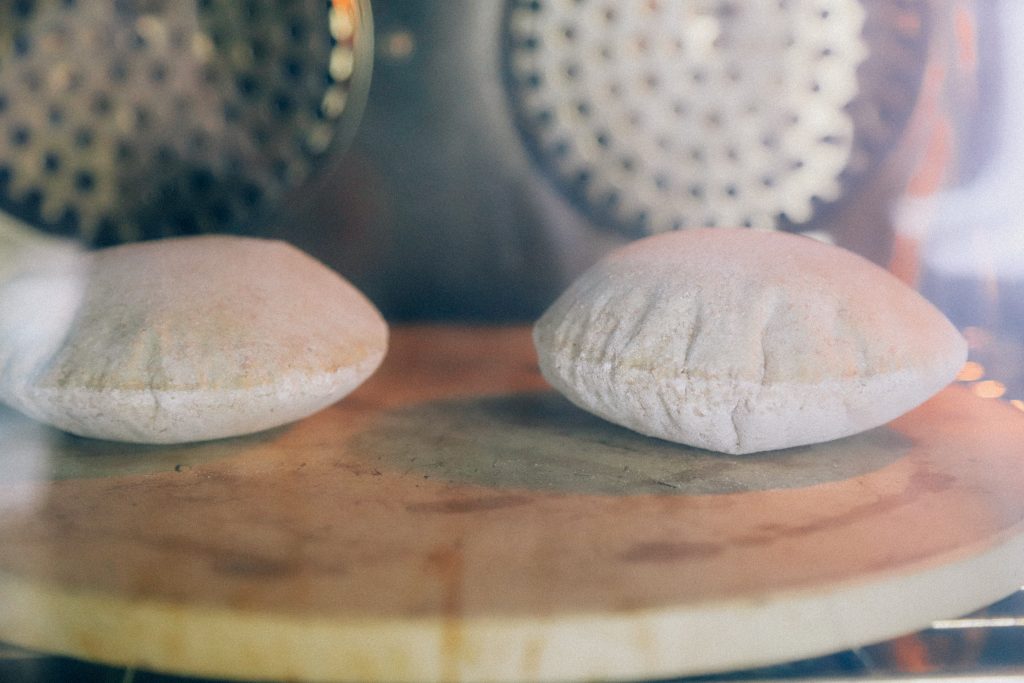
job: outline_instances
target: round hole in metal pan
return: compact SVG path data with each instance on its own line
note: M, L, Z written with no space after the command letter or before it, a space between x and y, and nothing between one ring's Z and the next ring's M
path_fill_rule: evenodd
M197 232L243 232L253 227L287 192L299 186L330 152L344 145L361 112L371 68L372 34L368 0L224 3L126 0L112 3L72 3L61 0L40 0L0 5L0 203L0 209L46 231L79 236L86 244L99 245Z
M792 2L739 3L726 0L697 0L683 3L635 0L625 3L567 0L507 0L503 23L503 61L508 97L524 141L538 166L580 210L598 223L635 236L691 225L748 225L753 227L799 229L856 194L902 138L920 88L930 36L930 16L926 3L913 0L830 0L816 3ZM589 180L583 184L576 181L583 171ZM636 160L622 165L624 154ZM613 191L618 201L605 201Z

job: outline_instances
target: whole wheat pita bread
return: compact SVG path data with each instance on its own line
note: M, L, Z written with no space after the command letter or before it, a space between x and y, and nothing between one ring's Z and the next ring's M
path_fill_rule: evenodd
M924 298L885 270L852 253L805 237L778 232L715 228L674 232L640 240L609 255L575 281L536 323L534 337L543 374L552 385L579 406L610 421L651 436L727 453L747 453L826 441L879 426L923 402L953 379L966 359L966 342L950 322Z
M0 400L34 418L78 435L131 442L166 443L203 440L254 432L298 420L335 402L364 381L379 366L387 347L387 326L375 308L356 288L315 259L282 242L240 237L209 236L161 240L80 253L57 264L39 264L8 279L0 291Z

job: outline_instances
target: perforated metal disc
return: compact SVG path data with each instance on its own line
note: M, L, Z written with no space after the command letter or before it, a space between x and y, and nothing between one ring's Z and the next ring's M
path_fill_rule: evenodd
M820 205L841 200L897 141L913 107L924 66L927 40L923 2L891 0L773 0L764 3L721 0L509 0L504 25L506 79L511 102L528 148L561 189L592 217L635 235L699 225L743 225L767 228L805 224L813 218Z
M14 0L0 4L0 208L47 230L81 236L87 243L104 244L175 234L242 230L287 190L302 182L321 156L333 146L359 111L370 68L368 3L364 0L133 0Z

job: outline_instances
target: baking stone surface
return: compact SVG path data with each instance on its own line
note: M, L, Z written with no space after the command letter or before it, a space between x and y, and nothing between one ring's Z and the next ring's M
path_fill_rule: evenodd
M724 456L642 437L589 416L551 392L539 378L527 328L416 328L395 329L389 355L377 376L337 405L295 425L252 436L186 446L143 447L70 437L0 409L0 640L102 662L212 677L331 680L559 680L655 678L749 667L822 654L892 637L984 606L1017 589L1024 578L1024 416L1012 407L954 386L888 426L827 444L751 456Z

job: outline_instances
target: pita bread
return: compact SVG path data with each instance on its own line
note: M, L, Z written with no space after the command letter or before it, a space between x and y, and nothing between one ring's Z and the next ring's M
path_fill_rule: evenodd
M349 283L314 259L285 243L242 237L209 236L140 243L78 254L76 259L26 270L5 282L0 297L0 400L32 417L78 435L131 442L168 443L213 439L258 431L297 420L330 405L358 386L379 366L387 347L387 325L372 304Z
M801 236L778 232L715 228L674 232L645 239L614 252L581 276L536 323L534 334L541 370L552 385L579 406L612 422L651 436L731 454L777 449L830 440L878 426L917 406L954 379L966 358L966 341L937 309L890 273L853 253Z

